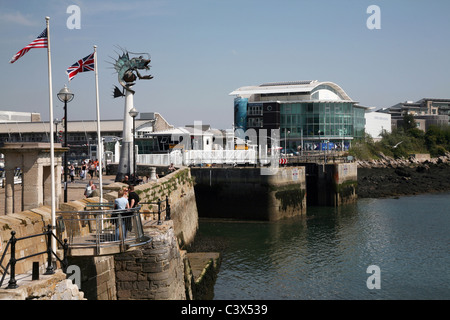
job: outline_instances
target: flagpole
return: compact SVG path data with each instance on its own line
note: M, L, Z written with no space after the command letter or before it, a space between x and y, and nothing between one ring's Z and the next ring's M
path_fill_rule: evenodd
M98 85L98 78L97 55L97 47L98 46L94 45L94 66L95 76L96 92L96 96L97 118L97 137L98 143L97 148L97 152L99 155L99 174L100 196L100 203L104 202L103 201L103 184L102 177L103 149L103 145L101 137L100 124L99 98Z
M55 181L55 170L54 147L54 139L53 134L50 134L50 148L51 170L51 217L52 233L55 234L56 218L55 214L56 210ZM52 82L51 57L50 36L49 23L50 17L47 16L46 18L47 37L48 71L49 97L49 114L50 132L53 133L53 105ZM51 246L53 251L56 255L56 238L52 236Z

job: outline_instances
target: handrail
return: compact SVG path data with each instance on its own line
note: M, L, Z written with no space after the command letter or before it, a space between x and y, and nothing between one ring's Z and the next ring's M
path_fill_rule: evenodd
M0 265L4 271L2 277L0 281L0 288L2 285L4 280L10 266L10 278L6 289L14 289L18 287L17 282L15 278L15 269L16 263L20 261L25 259L43 254L47 254L47 266L45 275L54 274L54 268L52 264L52 254L59 260L62 265L63 272L65 273L67 269L68 265L67 256L67 252L68 248L67 239L64 239L64 243L59 240L52 231L52 226L48 224L47 230L40 234L32 235L19 238L15 238L16 232L11 230L11 237L7 244L2 256L0 260ZM46 251L43 251L19 258L16 258L16 245L17 241L33 238L34 237L43 236L43 235L47 236L47 240L46 244L47 248ZM52 251L51 244L51 240L54 236L63 248L64 255L62 260L59 258L56 253ZM2 263L5 257L10 245L11 247L10 259L6 267L3 267Z
M165 220L170 220L170 218L171 210L168 196L167 195L165 200L158 199L156 202L140 202L140 205L157 205L159 209L155 212L148 212L146 213L154 214L158 214L158 220L157 224L160 225L162 224L161 217L162 213L165 213ZM163 210L162 208L162 204L165 203L165 206Z
M120 245L122 252L127 246L129 247L146 243L150 241L149 237L144 236L140 213L141 206L129 209L103 209L93 210L75 211L64 211L58 212L59 216L59 233L61 237L65 233L69 241L69 249L80 248L94 248L99 255L102 248L110 247ZM91 207L99 206L97 203ZM110 207L108 204L104 207Z

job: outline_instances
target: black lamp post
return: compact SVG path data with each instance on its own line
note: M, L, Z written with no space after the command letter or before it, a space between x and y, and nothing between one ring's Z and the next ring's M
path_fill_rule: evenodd
M68 86L64 86L64 88L60 90L58 94L57 93L58 99L62 102L64 102L64 128L65 132L64 139L64 147L67 147L67 103L73 100L74 96L67 87ZM68 172L67 159L67 151L65 151L64 154L64 202L67 202L67 176Z
M133 107L129 112L130 115L133 119L133 175L134 183L136 180L136 161L135 142L135 119L139 113L135 107Z
M58 142L58 125L60 122L60 121L57 117L53 122L56 128L55 131L55 141Z

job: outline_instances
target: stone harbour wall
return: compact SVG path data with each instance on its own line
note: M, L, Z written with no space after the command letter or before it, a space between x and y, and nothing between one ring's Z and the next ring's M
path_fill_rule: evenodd
M83 291L86 299L91 300L117 300L116 293L116 282L114 262L114 256L110 255L105 256L89 257L69 257L68 260L70 266L78 266L80 269L80 276L81 288Z
M302 165L298 167L280 167L271 174L263 174L266 168L241 167L229 168L191 168L191 173L195 180L195 194L199 217L245 219L252 220L275 221L282 219L306 214L306 182L305 169Z
M175 235L172 221L166 221L161 225L152 226L144 231L153 238L149 244L137 248L131 251L115 255L116 284L117 296L117 300L185 300L186 296L184 278L184 256L183 252L179 250L177 239Z
M10 240L12 231L16 232L15 237L20 238L25 237L30 235L41 234L50 223L51 225L51 211L50 207L44 206L38 208L7 215L0 215L0 257L2 256L7 246L8 241ZM16 242L16 258L19 258L27 256L40 252L46 251L46 245L45 236L38 237L22 240ZM46 262L46 255L41 255L31 258L22 260L16 263L16 274L22 274L31 270L33 262L39 262L39 266ZM5 256L5 262L9 261L10 257L10 247Z

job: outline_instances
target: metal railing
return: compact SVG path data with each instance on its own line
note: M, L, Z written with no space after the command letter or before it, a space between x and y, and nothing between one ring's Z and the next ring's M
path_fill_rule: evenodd
M153 207L153 205L156 207L155 210L149 210L142 213L144 214L153 214L158 216L158 220L157 224L160 225L162 224L162 217L163 213L165 216L164 220L170 220L170 218L171 210L168 196L167 195L165 200L158 199L156 202L140 202L140 205L148 205Z
M100 254L100 249L115 246L120 246L122 252L129 247L140 245L147 243L152 239L144 235L140 212L141 206L130 209L120 210L114 210L111 203L88 204L84 211L70 211L58 212L59 216L58 221L58 232L60 238L64 236L68 238L68 245L71 250L77 248L94 248L97 254Z
M47 266L45 274L48 275L55 273L52 261L52 254L60 261L64 274L68 266L67 255L68 246L67 239L64 239L64 243L59 240L52 231L52 226L48 225L46 230L40 234L32 235L19 238L15 238L16 232L14 231L11 232L11 237L6 246L0 261L0 266L3 270L3 274L0 283L0 288L10 267L10 276L7 289L14 289L18 287L15 277L16 273L15 271L16 263L23 260L43 254L47 254ZM16 242L36 237L46 236L46 250L44 251L19 258L16 258ZM64 252L63 259L60 259L56 253L52 251L51 244L52 237L55 237L56 239L62 247ZM9 246L11 246L9 263L4 268L2 264L8 250Z

